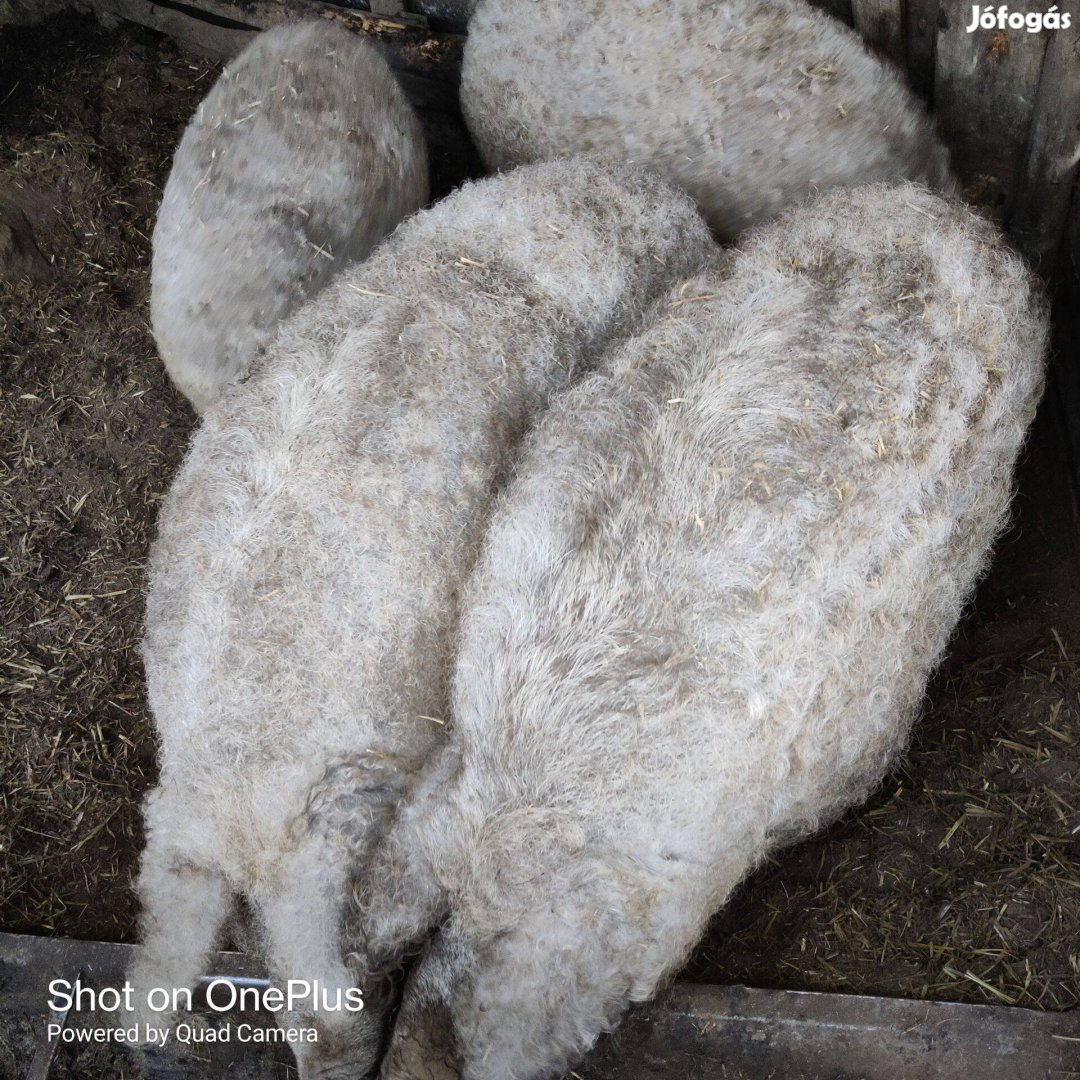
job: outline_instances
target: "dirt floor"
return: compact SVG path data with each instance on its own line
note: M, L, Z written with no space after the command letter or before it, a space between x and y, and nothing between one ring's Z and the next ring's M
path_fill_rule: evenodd
M0 284L0 930L131 941L136 910L129 886L141 842L138 801L154 774L154 748L137 654L147 547L158 503L184 451L195 417L164 376L147 327L149 240L157 200L179 132L213 79L213 71L154 35L70 21L32 30L0 32L0 197L28 210L42 254L22 252L39 277ZM1057 419L1045 408L1024 464L1015 521L932 689L911 750L873 799L822 836L786 852L743 886L689 966L691 979L1065 1008L1080 1001L1080 538Z
M0 928L107 938L130 937L135 907L127 886L141 838L137 802L153 775L154 749L135 647L139 636L146 553L158 501L184 450L195 416L164 377L147 324L149 236L175 142L214 74L149 37L97 33L94 23L50 23L31 31L0 30L0 190L29 208L42 254L53 261L51 280L0 283L0 526L3 536L0 588L0 667L3 737L0 747Z

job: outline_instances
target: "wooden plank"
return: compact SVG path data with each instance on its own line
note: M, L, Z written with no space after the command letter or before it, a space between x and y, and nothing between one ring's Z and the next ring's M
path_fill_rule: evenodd
M434 27L460 33L465 31L468 20L478 0L406 0L406 9L421 14L427 18Z
M853 0L809 0L811 5L827 12L834 17L840 20L849 26L853 26L853 15L852 6Z
M1048 40L1047 34L977 29L970 34L965 30L971 19L971 0L941 0L936 47L934 99L940 132L953 157L953 165L969 196L1001 221L1010 202L1031 125L1043 59Z
M1080 1065L1080 1015L995 1006L969 1005L860 996L677 983L653 1003L635 1011L573 1074L584 1080L684 1080L688 1077L749 1080L783 1076L784 1080L835 1080L840 1076L898 1080L1062 1080ZM48 983L51 978L73 979L80 972L87 987L117 986L132 963L133 946L0 934L0 1039L5 1024L29 1018L40 1033L49 1000ZM227 1055L212 1062L179 1059L175 1042L157 1052L144 1072L152 1080L183 1080L226 1075L242 1080L284 1075L252 1059L254 1047L236 1044L204 1047ZM251 985L263 974L250 956L221 952L211 958L206 977L227 977ZM70 1024L100 1025L100 1019L70 1015ZM246 1013L237 1018L255 1021L257 1014Z
M119 19L134 22L172 37L194 53L215 61L225 61L239 52L258 29L233 20L227 23L200 18L183 9L141 0L77 0L77 8L91 12L106 23Z
M852 7L855 28L874 52L903 70L906 62L903 22L903 9L901 0L853 0Z
M353 32L362 34L377 47L394 70L403 75L402 81L415 107L453 113L458 110L457 93L464 36L434 31L416 23L417 16L397 17L347 9L317 0L159 0L76 0L78 6L101 17L131 21L171 35L198 54L217 60L226 60L237 53L254 33L283 23L316 17L332 19Z
M905 19L906 56L908 80L915 91L928 105L933 105L934 70L939 11L939 0L906 0Z
M1009 216L1008 227L1017 245L1036 262L1044 276L1053 276L1080 163L1080 24L1079 20L1072 27L1053 32L1048 45L1035 104L1032 125Z
M288 1080L291 1052L284 1044L228 1043L198 1043L194 1049L171 1043L168 1049L137 1051L119 1044L111 1047L100 1044L58 1044L47 1039L47 1023L59 1020L48 1008L51 979L80 980L85 987L121 987L133 960L134 946L92 941L88 942L0 933L0 1042L14 1071L3 1076L32 1078L25 1068L38 1068L38 1076L81 1076L98 1078L139 1075L147 1080L202 1080L207 1077L227 1077L231 1080ZM240 953L216 953L208 959L207 975L199 984L204 988L209 979L225 977L242 985L265 984L261 964ZM117 1026L127 1028L122 1011L107 1014L70 1009L64 1017L66 1027L84 1031ZM221 1014L231 1023L250 1022L254 1027L269 1028L276 1023L267 1013L250 1012ZM200 994L194 994L194 1004L200 1009ZM133 1071L131 1057L140 1062Z
M386 18L409 25L427 28L428 22L426 16L421 12L415 11L403 0L368 0L368 13Z
M862 1077L878 1080L1063 1080L1080 1067L1080 1026L1076 1012L1055 1014L1010 1007L966 1005L833 994L676 984L665 996L634 1013L573 1075L585 1080L683 1080L687 1077L748 1080L776 1077L785 1080L833 1080Z

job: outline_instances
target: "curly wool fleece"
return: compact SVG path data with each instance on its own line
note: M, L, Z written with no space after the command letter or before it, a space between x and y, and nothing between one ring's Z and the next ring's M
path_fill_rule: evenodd
M190 986L236 891L248 897L265 930L267 960L275 978L317 979L327 989L354 984L341 958L339 925L351 872L376 836L403 780L434 748L445 715L458 590L478 551L491 500L526 422L579 363L595 356L612 336L635 330L650 303L706 260L715 245L689 198L641 169L571 162L540 165L470 185L403 224L367 262L342 272L289 322L251 376L208 413L163 507L151 564L144 654L150 702L160 736L161 779L146 803L147 845L138 886L144 909L136 985ZM354 1056L377 1031L377 1009L373 1002L357 1020L323 1012L318 1046L303 1044L302 1075L312 1075L321 1054Z
M245 376L253 359L270 343L281 321L347 263L363 258L408 215L427 203L428 161L422 128L385 61L369 43L333 23L318 21L283 26L261 34L230 63L199 108L178 146L153 234L151 317L157 345L171 378L200 412L209 407L229 384Z
M453 695L454 735L426 769L370 863L357 940L373 970L395 963L403 947L446 919L409 985L383 1075L386 1080L452 1075L453 1045L466 1080L523 1080L557 1074L679 966L737 883L777 845L817 828L869 792L909 734L929 674L943 652L1008 510L1013 466L1041 390L1048 315L1033 278L990 225L960 205L908 184L836 191L749 235L741 248L660 300L648 329L610 352L598 371L557 399L526 445L515 480L500 500L466 597Z
M692 195L719 236L730 237L826 188L907 178L951 188L947 157L923 108L895 71L870 55L855 32L801 0L558 0L481 0L470 23L463 65L461 100L470 131L487 166L493 170L579 152L652 166Z

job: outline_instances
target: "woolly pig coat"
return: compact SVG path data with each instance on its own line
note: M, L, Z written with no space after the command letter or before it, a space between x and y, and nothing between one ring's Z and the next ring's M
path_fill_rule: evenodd
M165 189L153 236L151 313L154 335L170 377L201 413L219 398L225 388L245 375L255 357L269 344L280 322L346 263L364 258L401 220L428 201L428 166L423 131L389 68L373 46L339 26L324 20L282 26L258 35L227 67L206 97L181 139Z
M373 969L393 964L403 945L443 923L408 987L383 1078L516 1080L557 1075L680 964L737 883L777 845L817 828L870 791L907 737L929 674L943 652L1007 513L1015 459L1042 388L1047 312L1033 278L992 227L965 208L909 184L836 191L748 235L741 248L659 300L647 329L611 350L598 371L558 398L529 440L515 479L500 501L464 603L449 744L434 758L374 857L355 934Z
M468 126L487 166L492 170L579 152L652 166L692 195L716 232L725 238L831 187L907 178L950 187L947 157L922 106L892 69L870 55L855 32L801 0L543 0L481 0L470 22L463 67L461 99Z
M161 780L145 804L148 839L139 886L144 909L138 981L185 986L194 977L235 892L248 896L265 931L267 955L274 977L317 978L327 988L353 984L341 960L339 921L351 868L365 857L405 776L418 767L442 734L459 588L476 555L493 493L508 469L510 449L533 413L611 338L636 329L648 303L705 260L713 242L689 199L640 169L570 162L536 166L468 186L407 222L366 262L342 273L288 322L250 377L208 412L162 508L151 561L144 654L150 702L160 738ZM324 1031L312 1054L332 1051L334 1031Z

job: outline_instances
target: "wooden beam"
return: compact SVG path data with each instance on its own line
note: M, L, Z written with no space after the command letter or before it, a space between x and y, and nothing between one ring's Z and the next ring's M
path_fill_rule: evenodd
M1052 1080L1068 1075L1077 1060L1074 1040L1080 1035L1080 1018L1074 1013L1044 1013L1018 1008L904 1000L852 995L677 984L655 1002L636 1011L572 1074L586 1080L680 1080L688 1077L733 1080L762 1080L768 1076L790 1080L836 1080L841 1077L863 1077L884 1080Z
M315 0L75 0L77 6L106 19L122 19L140 24L170 35L198 54L219 61L231 59L254 34L280 24L312 18L327 18L365 37L377 47L400 77L415 106L445 112L458 111L457 93L464 36L428 30L421 16L380 14L348 9Z
M906 57L908 79L915 92L929 105L933 104L935 53L939 14L939 0L906 0L905 17Z
M853 26L852 0L809 0L812 6L825 11L849 26Z
M423 15L431 21L433 25L457 32L464 32L469 18L478 0L406 0L405 8Z
M966 29L971 19L971 0L941 0L936 48L934 100L940 133L952 154L953 165L968 194L1001 221L1011 200L1030 131L1048 35L977 29L969 34Z
M1080 163L1080 22L1071 27L1053 32L1049 42L1039 84L1028 143L1021 166L1008 221L1010 231L1021 250L1038 262L1045 276L1054 274Z
M259 28L236 22L233 26L202 18L188 10L145 0L76 0L75 7L92 13L106 23L122 20L130 21L170 36L198 55L217 61L227 60L239 52Z
M903 12L901 0L853 0L852 9L855 29L862 35L869 48L904 71L906 60L903 27Z

